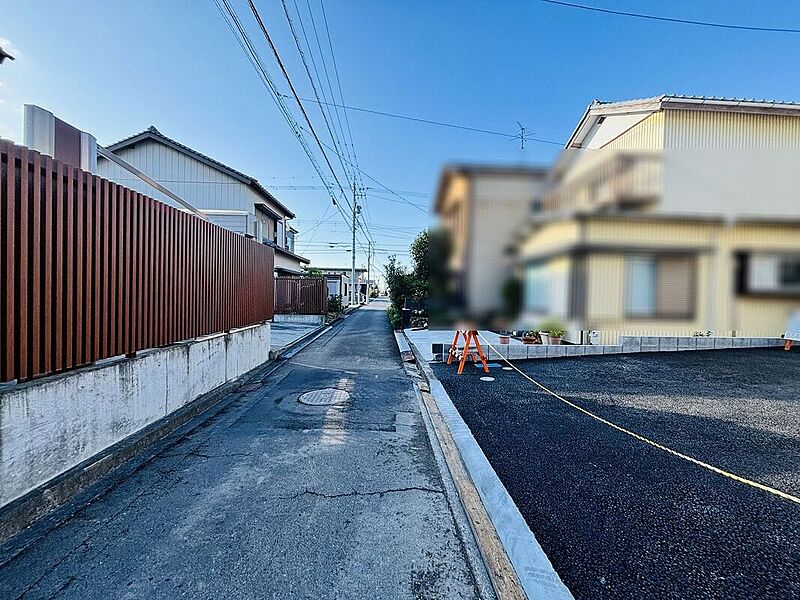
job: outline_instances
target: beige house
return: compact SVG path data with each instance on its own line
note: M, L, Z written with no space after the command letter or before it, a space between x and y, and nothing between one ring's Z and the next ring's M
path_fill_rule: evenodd
M547 169L527 166L509 167L464 164L445 167L441 174L435 200L435 209L440 225L449 235L451 247L447 267L451 276L450 287L469 314L484 316L496 313L502 309L501 288L512 273L511 266L505 251L508 240L519 226L539 210L546 185Z
M800 142L800 104L672 96L608 103L594 101L587 109L554 167L554 186L543 198L541 211L512 245L523 280L523 320L532 326L551 316L567 324L569 340L578 341L596 330L602 342L614 342L619 333L690 335L697 330L729 335L778 335L784 331L790 314L800 307Z

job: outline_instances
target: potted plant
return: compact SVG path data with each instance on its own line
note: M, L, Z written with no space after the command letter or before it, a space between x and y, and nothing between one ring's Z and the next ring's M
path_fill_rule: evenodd
M539 332L530 330L522 332L522 340L524 344L528 345L537 344L541 344L542 342Z
M546 333L548 338L548 344L553 345L560 345L565 331L563 324L555 321L546 323L541 327L542 331Z
M510 336L507 331L502 331L498 333L499 337L499 341L501 345L502 344L506 345L510 343Z

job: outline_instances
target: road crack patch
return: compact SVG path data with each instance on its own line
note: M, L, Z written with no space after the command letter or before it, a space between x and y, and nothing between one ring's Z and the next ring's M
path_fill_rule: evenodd
M300 493L288 496L281 496L280 499L296 499L305 495L309 495L329 499L334 499L344 497L373 496L382 496L386 494L412 492L419 492L440 494L444 494L443 490L432 488L417 486L400 488L393 488L382 490L364 492L353 490L348 492L334 493L325 493L307 489Z

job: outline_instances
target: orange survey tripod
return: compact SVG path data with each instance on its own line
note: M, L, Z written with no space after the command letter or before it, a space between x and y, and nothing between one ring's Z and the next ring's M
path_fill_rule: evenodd
M449 353L447 364L451 364L454 357L459 358L458 375L462 374L468 356L475 364L480 359L484 373L489 372L485 357L478 339L478 332L475 330L456 330L455 335ZM457 345L461 336L463 336L465 344L462 352L459 354ZM475 349L471 350L473 343Z

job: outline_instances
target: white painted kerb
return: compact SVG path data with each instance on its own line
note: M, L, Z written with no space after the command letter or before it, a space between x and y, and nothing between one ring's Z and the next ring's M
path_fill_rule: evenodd
M444 388L427 364L420 363L428 378L431 393L458 447L462 460L480 495L487 512L528 598L548 600L572 599L571 594L558 575L519 511L516 505L475 439Z
M0 506L4 505L210 391L267 361L270 348L270 323L264 323L239 330L143 352L131 359L123 359L25 384L0 394Z

